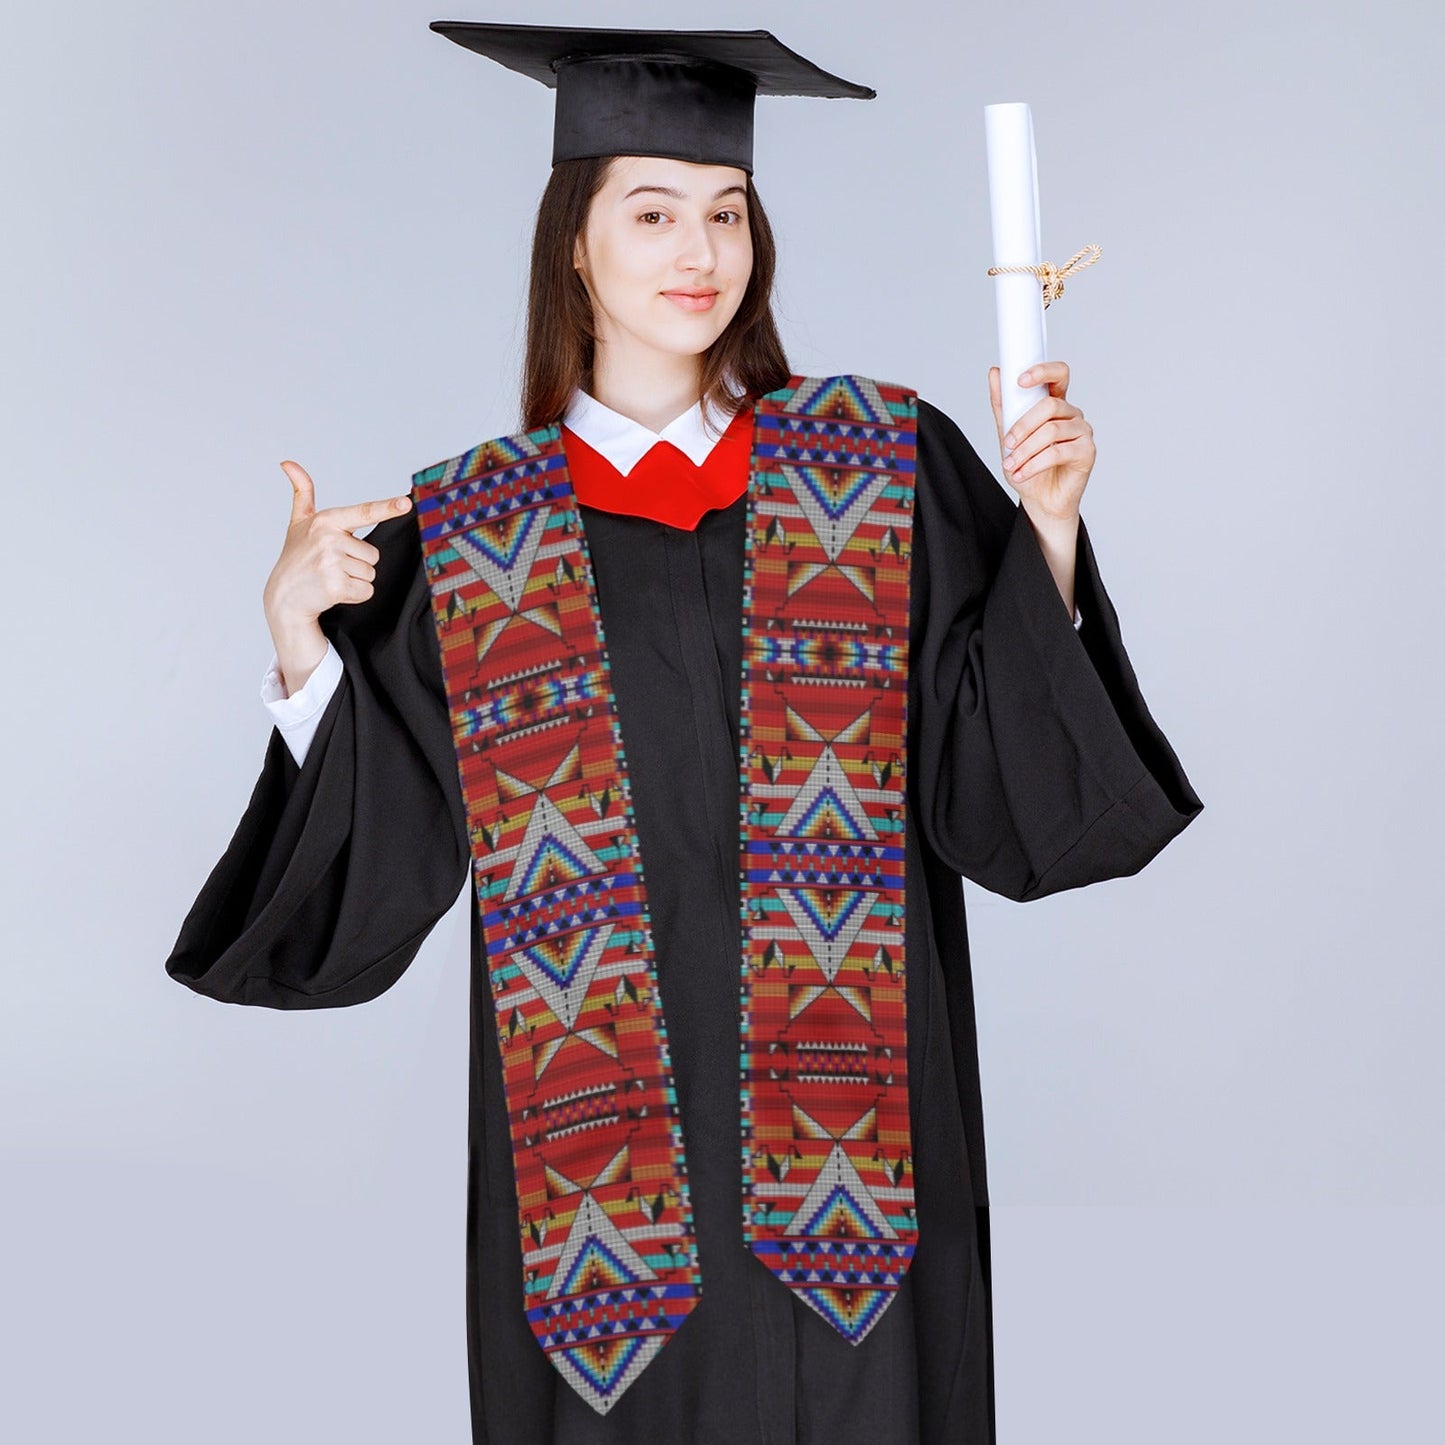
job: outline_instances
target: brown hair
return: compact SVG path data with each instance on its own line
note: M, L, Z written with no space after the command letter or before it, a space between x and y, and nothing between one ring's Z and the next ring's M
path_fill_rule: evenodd
M576 387L591 388L594 351L593 313L587 289L573 265L575 240L584 230L591 201L605 183L614 157L591 157L556 162L539 205L533 238L521 400L521 430L534 431L561 421ZM737 314L704 356L700 394L728 410L784 386L791 373L771 309L776 253L771 227L748 174L746 184L746 208L753 250L752 272ZM742 387L741 395L731 388L730 380Z

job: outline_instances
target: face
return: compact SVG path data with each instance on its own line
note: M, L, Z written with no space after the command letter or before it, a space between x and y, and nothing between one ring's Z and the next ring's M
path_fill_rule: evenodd
M590 293L599 348L605 346L615 362L640 349L691 357L706 351L724 331L741 304L752 269L753 254L747 211L745 171L736 167L698 164L661 157L618 157L612 162L607 180L591 202L586 225L574 249L574 263Z

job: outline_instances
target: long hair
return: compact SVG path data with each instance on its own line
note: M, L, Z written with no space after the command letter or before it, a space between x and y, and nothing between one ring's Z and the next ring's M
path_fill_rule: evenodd
M590 297L573 263L575 240L584 230L591 201L605 183L613 157L590 157L556 162L539 205L533 236L521 402L521 430L534 431L561 421L576 387L591 389L595 346L594 320ZM746 184L746 208L753 250L753 268L738 312L705 354L699 393L710 403L729 410L784 386L791 373L772 312L772 293L777 256L771 227L748 174Z

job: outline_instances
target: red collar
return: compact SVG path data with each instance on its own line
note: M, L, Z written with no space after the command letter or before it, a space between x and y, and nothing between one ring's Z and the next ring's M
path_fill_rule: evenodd
M709 510L727 507L746 492L750 473L754 407L746 404L739 409L700 467L670 441L656 442L625 477L609 460L564 424L562 434L569 474L577 501L600 510L652 519L691 532Z

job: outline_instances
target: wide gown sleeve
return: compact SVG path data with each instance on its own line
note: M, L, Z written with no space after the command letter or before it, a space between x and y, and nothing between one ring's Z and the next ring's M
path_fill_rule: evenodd
M278 729L272 730L261 773L237 831L192 906L166 965L168 974L197 992L225 1002L283 1008L341 1007L372 1000L396 982L465 883L469 862L465 817L415 512L380 522L367 537L380 551L372 597L363 603L339 605L322 614L319 624L341 656L345 671L299 769Z
M910 627L910 800L929 845L951 869L991 891L1020 902L1139 871L1203 809L1177 757L1145 705L1082 518L1079 525L1075 591L1085 624L1075 630L1025 509L998 482L951 418L920 398Z

